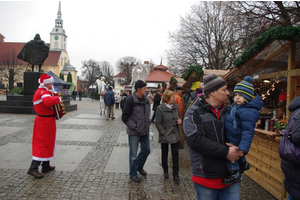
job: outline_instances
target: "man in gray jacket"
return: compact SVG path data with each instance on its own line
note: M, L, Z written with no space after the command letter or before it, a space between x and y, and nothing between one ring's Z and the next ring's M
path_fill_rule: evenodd
M129 96L126 101L124 107L122 115L122 121L126 124L130 151L129 150L130 178L133 182L139 183L141 179L137 176L137 172L146 177L147 173L143 168L148 156L150 153L149 132L150 124L151 124L149 116L150 112L150 108L149 99L145 95L146 89L147 91L146 83L141 80L135 82L134 89L135 87L135 93ZM137 154L139 143L141 144L141 149L137 157Z

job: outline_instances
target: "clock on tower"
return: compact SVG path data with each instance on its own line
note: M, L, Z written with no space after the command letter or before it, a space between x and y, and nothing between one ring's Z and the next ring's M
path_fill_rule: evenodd
M53 38L56 40L58 40L58 36L57 35Z

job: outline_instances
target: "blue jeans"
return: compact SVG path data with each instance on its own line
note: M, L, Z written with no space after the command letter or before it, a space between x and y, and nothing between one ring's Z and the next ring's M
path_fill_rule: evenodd
M238 163L242 163L246 162L246 157L244 156L242 157L240 157L240 159L236 161L233 163L231 163L228 159L227 162L228 171L236 171L240 170L240 164Z
M288 200L293 200L293 199L289 193L287 199Z
M198 196L198 200L239 200L240 198L240 190L239 183L237 183L231 186L224 188L218 189L214 189L208 188L196 183L194 183L194 187L196 188L197 196Z
M129 172L130 177L134 177L137 176L137 171L143 169L145 163L149 154L150 154L150 148L149 135L143 136L136 136L128 135L129 147L129 156L130 174ZM137 157L137 154L139 144L140 142L140 151Z

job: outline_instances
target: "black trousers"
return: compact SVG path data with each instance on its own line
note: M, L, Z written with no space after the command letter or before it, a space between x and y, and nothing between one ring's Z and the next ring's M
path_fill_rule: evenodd
M178 175L179 167L179 141L178 143L172 144L170 144L171 146L172 161L173 165L172 169L173 171L173 175ZM168 172L168 157L169 147L169 143L161 143L161 148L162 166L164 171Z
M42 162L42 167L45 168L49 168L50 166L50 161L40 161L32 160L31 166L30 166L29 170L36 171L38 171L38 168Z

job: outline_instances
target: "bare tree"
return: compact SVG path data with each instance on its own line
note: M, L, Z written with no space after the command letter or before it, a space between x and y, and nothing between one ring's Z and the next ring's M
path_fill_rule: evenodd
M247 16L252 18L255 20L260 20L264 19L268 21L271 27L278 26L294 25L298 25L300 20L300 2L298 1L238 1L240 2L236 2L236 7L235 5L234 10L238 11L240 16L243 17Z
M8 87L9 91L12 91L14 87L14 83L21 79L22 73L24 70L24 68L19 67L18 64L17 58L17 54L15 49L14 49L10 51L4 51L2 55L0 57L0 63L2 66L1 72L1 77L2 77L4 81L8 82ZM25 70L27 69L26 67Z
M120 72L124 72L126 76L127 82L131 82L132 71L133 67L142 62L141 60L134 57L126 56L121 58L117 61L116 66L119 71Z
M177 68L181 73L186 71L189 66L194 65L198 65L210 69L227 69L233 67L233 63L237 54L240 52L240 47L237 36L235 34L236 27L234 18L226 15L227 10L226 5L232 2L203 2L196 4L191 7L191 12L184 17L181 18L180 29L170 34L170 38L174 48L167 52L169 62L173 68Z
M114 87L113 75L114 77L113 67L109 62L105 61L101 61L100 64L101 77L102 76L104 76L105 77L107 82Z
M101 72L100 67L100 63L94 60L91 59L87 61L86 60L82 61L83 66L82 67L81 75L83 80L88 81L89 85L91 85L102 75Z

